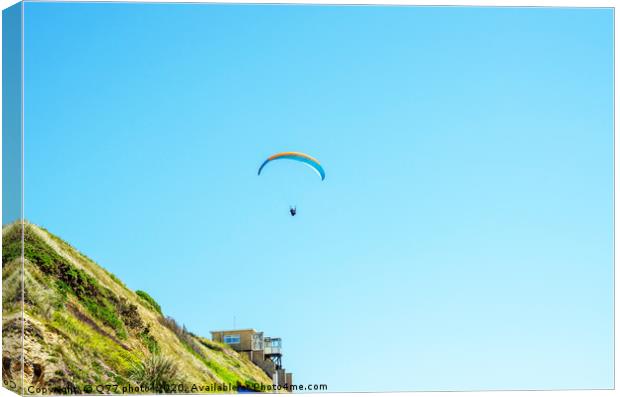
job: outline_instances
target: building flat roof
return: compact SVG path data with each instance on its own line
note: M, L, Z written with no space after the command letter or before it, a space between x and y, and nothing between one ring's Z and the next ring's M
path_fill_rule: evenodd
M247 331L258 332L254 329L234 329L230 330L220 330L210 331L210 333L214 333L231 332L240 332Z

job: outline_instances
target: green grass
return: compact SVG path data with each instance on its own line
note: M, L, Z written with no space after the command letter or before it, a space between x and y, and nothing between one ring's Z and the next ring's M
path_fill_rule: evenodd
M114 274L104 269L107 275L114 281L121 286L125 288L127 288L123 282ZM87 259L96 264L97 263L91 260L93 259L88 258L88 257L81 253L79 253Z
M45 228L41 226L37 226L41 229L47 233L51 239L65 249L71 252L85 261L101 267L98 263L87 255L80 251L76 249L63 239L58 236L51 233ZM110 277L114 281L121 286L126 289L127 288L123 282L119 279L112 273L105 269L103 269Z
M225 383L230 383L234 385L240 384L245 385L245 382L234 373L212 360L203 359L202 361Z
M92 354L96 353L112 368L116 371L122 373L127 373L136 365L140 362L137 355L126 350L110 339L96 332L87 325L72 317L56 312L53 316L51 326L65 335L71 340L71 348L77 348Z
M158 343L154 336L150 334L150 327L146 326L144 329L139 335L142 342L148 349L150 353L155 354L161 353L160 352L160 348Z
M2 263L4 264L8 263L13 260L21 257L21 228L18 224L7 226L9 228L5 233L3 229L2 248Z
M163 314L160 306L147 292L140 290L135 290L136 294L144 301L148 303L152 309L156 310L159 314Z
M188 352L193 355L214 372L219 379L226 383L246 385L245 380L240 377L234 372L230 370L225 366L220 364L215 361L208 358L201 349L199 345L207 345L201 338L195 337L184 327L179 326L177 322L170 317L160 319L160 322L174 332L178 339ZM228 357L226 354L224 357Z
M122 339L126 339L127 335L122 321L117 316L113 308L108 302L100 303L91 298L83 298L82 302L84 306L90 314L99 319L116 331L117 336Z
M209 349L220 352L224 352L224 347L216 342L210 340L205 338L197 337L198 340L201 344Z
M251 384L243 379L236 373L230 370L225 366L215 361L210 359L200 352L195 349L183 340L181 341L187 350L196 357L215 373L218 378L225 383L230 383L236 385L242 385ZM223 356L226 358L227 356Z
M76 267L55 251L41 239L36 236L32 230L32 226L27 225L24 231L24 256L39 268L43 273L56 280L57 290L65 297L70 294L75 296L90 314L114 330L119 338L127 338L127 333L124 326L124 322L119 318L120 314L115 295L108 289L102 286L98 281L83 270ZM15 243L11 240L8 245L6 253L7 257L15 254ZM3 258L5 253L3 250Z

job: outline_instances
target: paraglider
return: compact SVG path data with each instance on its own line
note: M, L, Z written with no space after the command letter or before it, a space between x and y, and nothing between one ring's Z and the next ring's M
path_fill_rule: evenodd
M272 161L277 160L284 159L288 159L301 162L307 165L315 171L321 178L323 181L325 178L325 172L318 160L306 154L298 152L282 152L273 155L269 157L263 162L258 171L258 176L266 165Z
M325 180L325 172L323 168L317 159L306 154L299 152L280 152L282 153L277 153L267 158L261 165L258 170L258 175L260 175L266 165L273 161L277 160L286 159L300 162L308 166L316 172L321 178L321 180ZM290 215L294 217L297 213L296 205L289 208Z

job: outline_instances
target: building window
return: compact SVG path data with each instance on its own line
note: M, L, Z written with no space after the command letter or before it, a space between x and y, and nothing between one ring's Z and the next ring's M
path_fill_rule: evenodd
M224 338L224 343L229 344L239 344L240 342L240 335L238 334L234 334L236 335L225 335Z

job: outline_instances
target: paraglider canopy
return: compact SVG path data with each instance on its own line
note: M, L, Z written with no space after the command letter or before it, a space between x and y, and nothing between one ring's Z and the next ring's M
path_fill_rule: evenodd
M258 171L259 176L264 167L269 163L274 160L287 159L301 162L307 165L313 169L321 178L321 180L325 180L325 172L318 160L306 154L298 152L282 152L273 155L269 157L263 162Z

